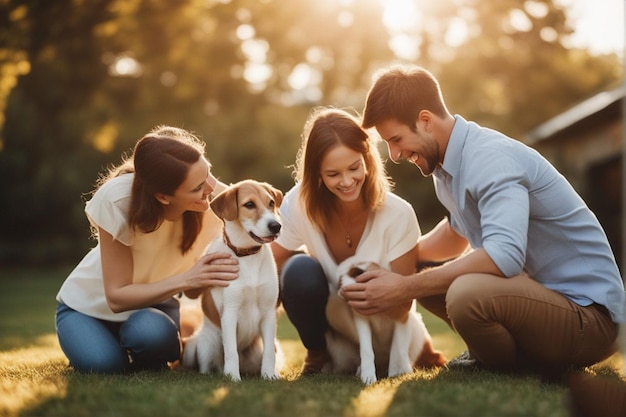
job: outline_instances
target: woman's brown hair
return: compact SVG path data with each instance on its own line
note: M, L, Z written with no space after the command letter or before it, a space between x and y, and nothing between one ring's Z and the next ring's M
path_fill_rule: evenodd
M331 149L338 145L343 145L359 153L363 156L365 163L366 176L363 185L361 196L366 206L370 209L378 209L384 202L386 192L392 189L392 183L386 172L377 147L370 139L367 134L360 126L356 117L344 110L328 107L320 107L313 110L306 123L302 136L302 143L297 155L294 176L297 182L301 182L301 202L305 208L308 217L322 232L327 232L336 204L336 198L325 186L320 176L322 160Z
M190 165L194 164L204 155L205 144L194 135L183 129L167 126L158 126L144 136L137 142L130 158L125 158L121 164L110 169L99 178L96 189L110 179L123 174L134 173L129 214L129 224L132 229L136 229L144 233L154 232L164 221L164 207L155 197L155 193L161 193L167 195L173 195L186 178ZM191 248L201 230L204 213L188 211L183 214L183 236L180 248L183 255Z

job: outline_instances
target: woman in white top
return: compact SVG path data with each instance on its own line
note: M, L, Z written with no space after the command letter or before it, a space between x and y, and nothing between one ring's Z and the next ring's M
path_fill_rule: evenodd
M286 195L280 209L283 226L280 237L271 245L281 274L281 293L283 305L289 318L296 328L307 351L301 375L317 374L330 359L326 348L325 333L332 328L332 317L326 317L326 306L330 291L336 291L338 285L337 266L346 259L355 255L378 264L381 268L408 273L414 272L416 267L416 255L414 251L420 231L415 213L409 203L390 192L391 185L376 147L360 127L356 118L346 111L332 108L319 108L312 113L305 127L295 169L296 184ZM396 308L407 311L411 304L407 303Z
M57 295L56 329L61 347L75 369L83 372L112 373L133 370L166 368L168 363L178 360L181 352L179 304L175 296L181 292L196 293L208 286L224 286L237 277L237 261L226 254L211 254L202 256L206 245L221 231L221 222L209 209L209 197L213 191L219 192L223 187L211 173L211 165L204 156L204 143L187 131L167 126L156 128L138 141L132 156L101 176L97 187L85 209L98 243L68 276Z

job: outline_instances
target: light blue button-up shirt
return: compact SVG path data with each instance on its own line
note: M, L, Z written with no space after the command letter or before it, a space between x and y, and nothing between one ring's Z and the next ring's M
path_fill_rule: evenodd
M450 213L450 223L457 232L467 238L473 248L483 248L507 278L524 272L545 286L566 296L579 305L602 304L609 310L615 323L625 321L625 298L624 285L606 236L596 217L569 183L549 162L533 149L496 131L481 127L456 115L456 121L446 151L442 167L436 169L433 174L437 196Z

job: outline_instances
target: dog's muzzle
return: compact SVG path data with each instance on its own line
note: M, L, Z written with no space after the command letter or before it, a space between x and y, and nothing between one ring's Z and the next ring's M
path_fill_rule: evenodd
M279 236L282 226L279 222L274 220L268 223L267 227L271 234L269 236L261 237L249 231L249 236L258 243L262 244L269 243L275 240Z

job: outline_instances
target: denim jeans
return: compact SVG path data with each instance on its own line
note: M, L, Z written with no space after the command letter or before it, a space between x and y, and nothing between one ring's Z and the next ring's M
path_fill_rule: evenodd
M72 367L80 372L107 373L117 373L149 369L165 369L168 363L178 360L181 354L181 344L179 336L179 301L172 298L164 302L149 308L137 310L124 322L111 322L92 317L74 310L62 303L58 304L56 312L56 329L59 342Z
M329 327L326 315L326 306L329 295L328 282L323 270L318 261L307 255L299 254L290 258L282 268L281 277L281 292L283 306L288 317L296 329L305 347L309 350L316 350L326 348L325 333Z

